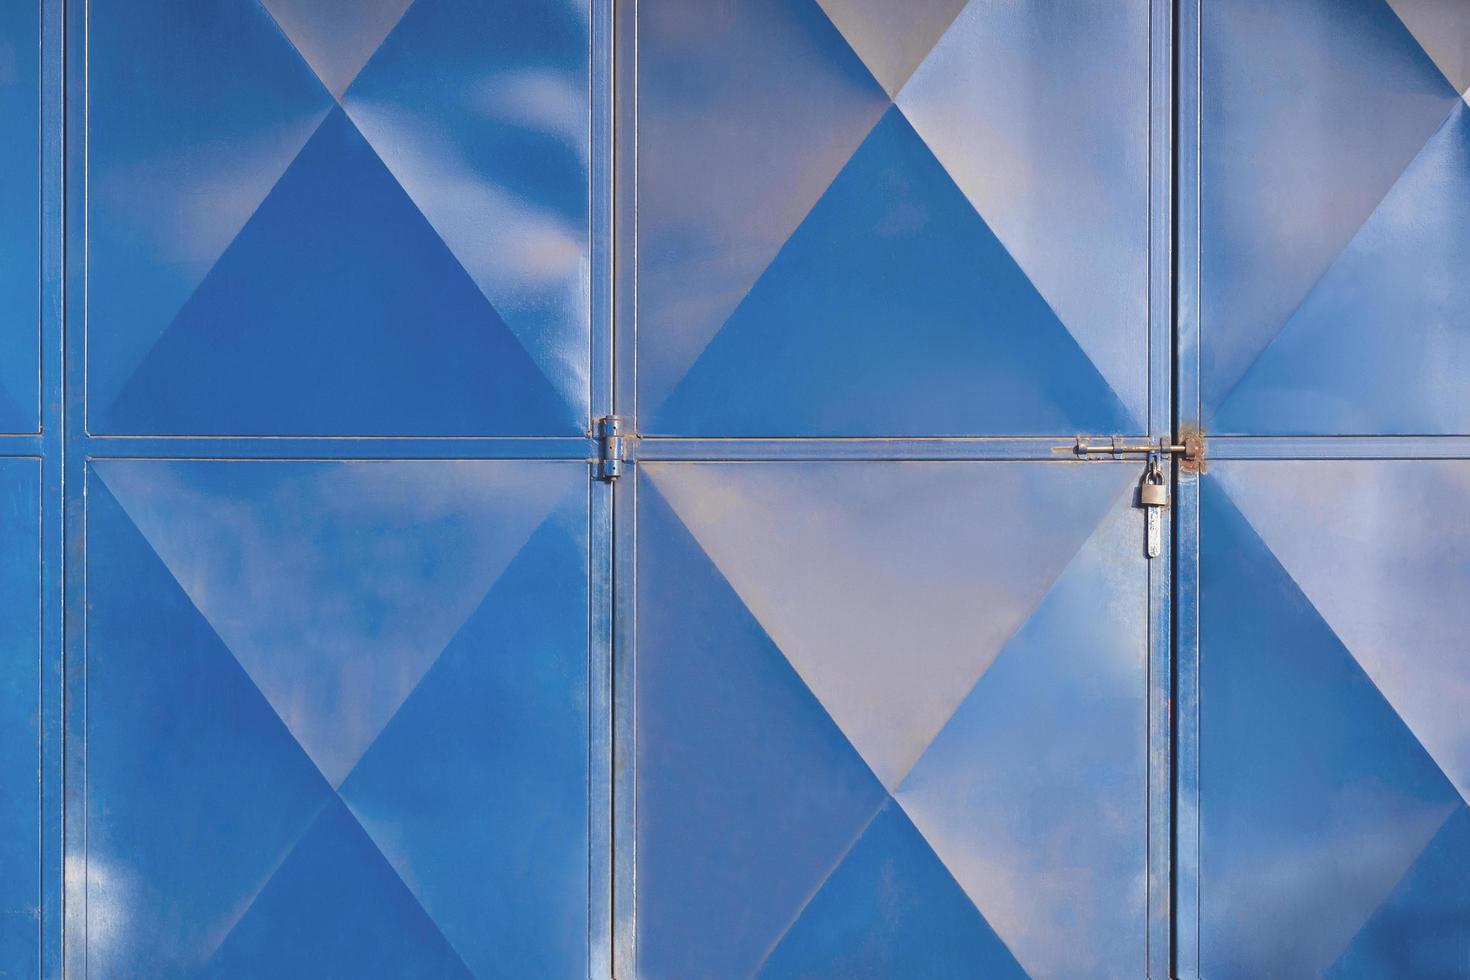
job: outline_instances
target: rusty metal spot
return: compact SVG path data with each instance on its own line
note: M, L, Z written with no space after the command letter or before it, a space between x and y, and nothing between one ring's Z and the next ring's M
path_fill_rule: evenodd
M1179 435L1185 451L1180 458L1180 467L1183 472L1195 474L1207 473L1206 440L1205 434L1198 426L1186 425L1181 427Z

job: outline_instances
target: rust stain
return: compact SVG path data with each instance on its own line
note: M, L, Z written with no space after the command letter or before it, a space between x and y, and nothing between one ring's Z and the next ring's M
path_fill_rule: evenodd
M1181 427L1179 434L1181 443L1185 446L1185 451L1180 461L1181 470L1188 473L1202 474L1207 472L1208 464L1206 454L1206 435L1198 426L1186 425Z

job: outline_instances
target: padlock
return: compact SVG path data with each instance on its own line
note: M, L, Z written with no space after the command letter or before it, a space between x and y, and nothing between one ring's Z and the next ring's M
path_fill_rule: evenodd
M1147 474L1140 488L1140 504L1144 507L1167 507L1169 503L1169 488L1163 477L1162 473L1154 471Z

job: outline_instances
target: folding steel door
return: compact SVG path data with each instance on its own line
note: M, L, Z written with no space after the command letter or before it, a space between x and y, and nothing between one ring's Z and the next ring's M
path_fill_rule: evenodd
M1209 472L1186 483L1180 575L1181 616L1180 976L1224 978L1459 977L1470 971L1470 617L1464 600L1470 581L1470 303L1465 257L1470 241L1470 5L1409 0L1211 0L1187 12L1183 62L1200 70L1181 92L1183 111L1199 121L1200 142L1182 146L1187 195L1181 244L1186 263L1180 410L1210 431Z
M618 483L619 571L618 966L621 977L1142 977L1167 949L1167 812L1151 782L1150 749L1164 751L1162 701L1150 703L1150 684L1168 684L1162 633L1167 564L1145 558L1138 461L1079 462L1077 433L1152 438L1169 432L1166 169L1168 108L1166 4L943 1L899 5L808 0L642 0L621 7L620 172L637 174L621 201L623 296L618 406L636 433L633 476Z
M605 344L592 356L594 233L591 148L593 23L587 2L428 0L342 4L323 0L79 0L70 6L69 293L68 976L574 977L587 975L605 902L592 871L607 848L593 745L592 539L606 537L606 492L589 483L590 413L607 396Z

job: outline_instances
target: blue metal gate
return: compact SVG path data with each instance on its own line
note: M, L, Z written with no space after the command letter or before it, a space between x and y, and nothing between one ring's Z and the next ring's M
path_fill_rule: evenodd
M1189 978L1470 976L1470 660L1465 643L1470 564L1470 281L1463 259L1470 236L1470 5L1409 0L1207 0L1187 6L1181 25L1181 113L1198 124L1198 138L1181 142L1180 415L1211 432L1209 472L1181 484L1178 974Z
M607 863L606 768L591 736L604 708L593 608L607 605L592 542L606 540L606 501L591 485L589 420L607 411L607 342L593 343L593 318L606 319L607 294L590 291L591 271L606 261L605 194L592 188L605 111L593 132L593 51L606 51L606 15L581 0L306 2L299 0L79 0L68 7L68 562L65 957L68 976L571 977L598 970L607 902L594 868Z
M1412 0L17 0L0 21L0 590L0 977L644 977L1428 978L1470 976L1470 664L1464 595L1470 578L1470 3ZM1139 480L1155 466L1176 500L1146 509Z
M639 466L619 495L619 526L637 529L620 559L620 734L618 974L660 980L695 976L1141 977L1167 954L1167 822L1150 827L1150 740L1164 731L1149 685L1168 681L1161 633L1166 576L1145 558L1136 462L1079 462L1072 450L1076 432L1155 438L1170 428L1167 351L1166 274L1165 179L1151 183L1150 126L1167 125L1168 103L1150 87L1169 33L1167 6L1136 2L1085 5L642 0L623 9L621 64L636 95L620 120L622 173L636 178L623 203L623 255L637 255L620 344L619 406L637 415Z

